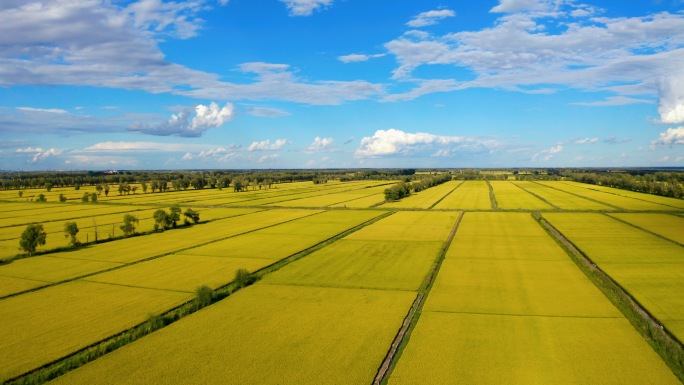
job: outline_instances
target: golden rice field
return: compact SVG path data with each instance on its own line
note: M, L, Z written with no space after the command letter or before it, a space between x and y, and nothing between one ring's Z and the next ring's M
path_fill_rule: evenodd
M23 198L14 191L0 191L0 261L20 255L19 236L28 223L43 223L48 239L38 255L0 264L0 382L15 378L124 331L194 298L199 285L217 289L233 281L238 268L264 275L259 282L53 380L63 384L203 384L217 382L248 384L371 384L416 297L425 299L383 383L392 384L678 384L679 380L618 309L599 290L531 214L537 211L681 340L684 331L684 201L572 182L452 180L391 203L384 203L384 190L397 181L367 181L318 183L294 182L236 192L229 188L143 193L139 184L136 194L118 195L115 185L95 203L81 203L81 196L95 187L24 190ZM201 224L153 233L153 211L175 204L200 211ZM78 240L91 241L97 228L98 238L112 240L69 250L62 228L68 220L79 224ZM126 212L140 217L139 236L123 238L119 227ZM33 202L39 194L45 194L48 203ZM492 204L488 182L492 186L496 204ZM58 194L64 194L68 200L59 204Z

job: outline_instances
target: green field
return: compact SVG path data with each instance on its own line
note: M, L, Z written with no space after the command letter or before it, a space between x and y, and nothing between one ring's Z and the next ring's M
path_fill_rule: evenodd
M84 192L95 192L94 187L25 190L21 199L14 190L0 192L0 261L20 254L18 238L28 222L42 222L49 235L47 244L38 248L42 254L0 264L0 382L19 376L132 328L196 297L196 289L203 285L226 292L238 269L257 272L261 280L56 379L56 383L73 384L183 383L298 384L371 384L415 299L424 299L400 348L385 384L680 384L662 359L532 216L538 211L681 340L684 332L684 201L572 182L511 181L452 180L391 203L384 203L384 191L398 180L372 180L282 183L239 191L204 188L142 194L119 195L112 186L109 196L100 195L98 204L79 202ZM152 212L175 203L200 211L201 224L153 233ZM96 225L99 240L119 236L124 212L138 215L140 235L56 251L52 249L67 246L63 223L74 220L79 226L78 240L93 240ZM40 192L48 196L48 203L31 202ZM461 222L447 250L447 241L460 217ZM66 203L57 203L60 192L69 197ZM495 203L491 202L488 182L493 188Z
M515 184L511 182L503 181L491 181L490 183L494 191L495 198L499 208L504 209L546 210L552 209L553 207L542 200L536 197Z
M370 383L415 296L415 292L430 269L457 218L455 213L427 212L418 215L404 211L382 219L332 244L267 276L263 281L216 305L187 318L120 351L75 371L62 379L68 383L102 382L128 383L126 374L144 369L144 382L164 383L172 367L175 381L198 383L207 381L207 370L197 370L197 360L191 358L195 351L212 352L225 351L227 347L239 342L239 359L209 361L212 375L227 376L240 383L268 384L309 382L324 383ZM149 354L148 349L179 342L186 347L183 353L176 352L157 367L137 367L135 356ZM425 223L432 223L439 230L423 241L399 242L388 235L400 222L406 232L419 232ZM108 372L105 379L95 379L103 373L98 364L118 368L118 373ZM322 353L336 358L323 364L320 360ZM308 369L293 371L292 366L303 362ZM250 374L258 368L269 368L256 375ZM203 330L213 337L202 336ZM211 329L200 325L214 325Z
M565 253L527 213L466 213L443 263L416 327L390 379L388 384L447 383L472 384L574 384L578 383L631 384L654 383L673 384L679 382L622 315L578 269ZM494 246L503 243L517 246L507 250Z
M489 189L485 181L465 181L432 208L437 209L451 209L474 210L491 210L491 203L489 193Z
M551 224L561 232L619 284L681 340L684 336L684 296L684 247L638 229L609 217L596 214L558 214L544 214Z

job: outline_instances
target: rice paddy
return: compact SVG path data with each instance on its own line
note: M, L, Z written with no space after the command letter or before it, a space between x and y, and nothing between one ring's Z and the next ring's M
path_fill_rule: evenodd
M346 384L371 383L416 298L425 298L384 383L551 384L680 384L668 366L530 214L537 211L624 288L680 340L684 339L684 201L571 182L490 181L496 202L492 204L488 182L452 180L391 203L384 203L384 191L394 181L299 182L249 188L245 191L209 189L123 195L100 195L97 203L81 203L82 194L95 192L94 187L25 190L22 198L14 191L0 191L0 260L19 255L18 237L28 223L44 223L48 244L37 249L42 254L0 265L0 382L19 376L125 331L196 297L196 289L203 284L215 290L233 281L238 268L264 275L261 280L203 309L55 379L57 384L212 383L218 378L240 384ZM152 212L175 203L200 211L202 223L154 233ZM79 224L78 240L112 239L70 250L62 228L68 220ZM138 230L146 234L124 238L119 227L126 212L139 216ZM47 203L31 202L41 192L49 198ZM460 217L460 224L450 245L448 239ZM67 196L67 202L57 204L59 193Z

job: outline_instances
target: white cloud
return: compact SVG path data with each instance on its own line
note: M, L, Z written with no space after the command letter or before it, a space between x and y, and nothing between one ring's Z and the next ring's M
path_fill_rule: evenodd
M620 96L629 95L653 97L661 90L661 115L663 119L672 122L684 116L680 93L682 86L676 87L684 76L679 75L684 57L684 14L662 13L640 17L609 18L605 17L573 19L570 12L578 6L571 2L531 1L502 1L495 9L500 11L529 10L542 10L546 12L513 13L500 16L492 27L474 31L465 31L438 36L426 35L422 36L405 34L385 44L385 48L397 58L398 66L393 72L393 79L411 79L411 74L416 68L426 65L448 65L469 70L473 75L459 82L457 89L474 88L497 88L525 92L552 92L570 87L588 91L610 91ZM594 105L614 105L645 102L649 99L610 98ZM559 25L558 20L561 16L569 20ZM656 79L662 79L657 88Z
M272 154L268 155L265 155L260 157L258 160L259 163L268 163L276 161L279 157L279 155L277 154Z
M308 16L312 14L314 10L316 10L319 8L329 6L333 4L333 0L279 0L285 3L291 15L296 16Z
M65 114L69 113L65 110L61 109L46 109L27 107L16 107L17 110L32 112L40 113L61 114Z
M441 10L433 10L421 13L408 22L407 23L408 26L416 28L433 25L442 19L456 16L456 12L446 9Z
M226 162L239 156L239 152L240 146L236 145L230 145L228 146L218 147L206 151L202 151L196 156L203 159L214 159L222 162Z
M428 133L409 133L395 129L377 130L372 137L365 137L361 139L360 147L355 152L355 158L373 158L385 156L406 155L424 152L431 153L435 156L450 156L461 152L494 151L505 144L492 139L484 139L475 137L457 136L441 136Z
M654 101L643 99L633 98L622 96L613 96L609 97L602 101L590 102L578 102L573 104L577 105L598 107L601 106L617 106L633 104L650 104Z
M552 159L555 155L563 151L563 146L560 144L557 145L552 147L548 149L543 150L533 155L532 160L533 161L537 161L539 158L543 161L548 161Z
M348 55L338 56L338 60L339 60L345 63L360 62L366 61L372 58L377 58L382 57L387 55L385 54L375 54L371 55L359 54L350 54Z
M194 158L192 154L188 152L187 154L186 152L182 158L182 160L190 160L194 159Z
M600 139L596 137L592 138L587 138L579 139L575 141L575 144L581 145L588 144L594 144L598 142L599 142Z
M33 154L32 160L29 162L33 163L37 163L42 161L50 157L60 155L62 154L64 150L52 148L45 150L39 147L35 148L31 147L25 148L20 148L15 151L18 153L22 153Z
M317 136L311 144L307 148L306 152L322 152L330 150L334 142L334 138L323 138Z
M247 151L274 151L282 149L288 142L288 139L278 139L272 144L269 139L262 141L256 141L252 143L248 146Z
M675 124L684 123L684 71L682 71L663 77L658 83L659 95L660 97L658 111L660 115L660 119L662 123L671 124Z
M547 0L500 0L500 4L492 8L489 12L498 13L508 13L524 11L536 11L547 10L551 8L551 1Z
M87 86L177 94L207 100L276 99L315 104L339 104L345 101L366 99L384 92L383 86L361 81L346 82L325 80L310 82L297 79L290 72L262 73L254 83L232 83L220 80L220 75L195 70L168 61L158 44L167 38L187 38L197 34L202 23L198 15L209 8L207 0L180 1L142 0L125 5L121 1L73 0L26 0L18 2L3 1L0 7L0 87L19 85L54 85ZM299 12L332 3L332 0L291 1L293 11Z
M137 123L130 126L128 130L141 132L146 134L162 136L200 137L207 129L214 127L220 127L225 123L233 119L235 109L233 103L227 103L222 109L214 101L208 106L200 104L194 107L194 111L187 109L172 115L170 119L157 124L149 124ZM194 112L194 116L191 116Z
M273 118L278 117L290 115L290 113L286 111L280 109L263 107L251 107L246 110L247 113L254 116L269 118Z
M459 88L459 85L457 81L450 79L434 79L430 80L420 79L412 79L411 81L418 83L418 86L405 93L388 95L380 100L384 102L390 102L412 100L424 95L439 92L446 92L455 90Z
M96 152L100 153L117 152L183 152L192 149L197 149L206 148L208 145L203 145L179 143L171 143L149 142L140 141L134 142L120 142L108 141L94 144L83 149L82 152Z
M675 145L684 145L684 126L676 128L669 128L664 132L660 133L659 138L651 142L650 148L653 150L659 147L664 147L666 146L671 147Z

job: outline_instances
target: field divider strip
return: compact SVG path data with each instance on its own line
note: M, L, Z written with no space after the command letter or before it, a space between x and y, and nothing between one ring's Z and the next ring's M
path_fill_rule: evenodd
M182 248L143 259L134 262L126 263L106 269L71 278L53 283L49 285L39 287L15 293L0 297L0 301L9 298L20 295L45 289L51 287L104 273L160 258L202 246L229 239L235 237L287 223L320 214L324 211L320 211L313 214L309 214L305 216L254 229L224 237ZM183 228L177 228L165 231L174 231L183 230ZM99 260L93 260L95 261L104 262Z
M430 310L430 312L437 313L454 314L477 315L485 315L510 317L533 318L554 318L577 319L623 319L623 316L592 316L570 315L563 315L541 314L525 314L503 313L472 312L464 311L435 310L434 310Z
M536 181L532 182L547 187L579 197L597 203L610 207L618 211L631 211L624 208L605 202L601 201L597 199L585 196L574 192L568 191L547 185L541 184ZM570 185L563 182L559 182L572 187L574 186ZM602 192L598 190L594 190L592 191Z
M605 272L585 253L550 223L538 211L531 214L539 224L566 252L579 268L590 280L625 317L634 328L663 360L677 378L684 383L684 344L673 334L654 316L629 293L622 285Z
M684 244L681 243L662 235L656 233L645 228L639 226L635 224L629 222L622 219L609 214L610 213L602 213L605 215L617 221L625 224L649 234L670 242L675 244L681 247L684 247Z
M656 202L637 197L630 196L621 194L617 192L608 191L587 187L585 188L595 191L627 198L641 201L654 204L665 206L673 208L677 210L681 210L681 208L677 206L673 206L665 203ZM662 195L658 195L645 192L636 191L624 189L617 187L600 185L603 187L613 188L620 191L624 191L649 195L658 196L656 197L673 198L666 196ZM576 181L573 182L584 184L583 185L593 186L595 185L587 183Z
M153 332L169 325L203 308L227 298L234 293L251 285L254 281L247 284L240 285L234 280L219 287L213 291L212 303L205 305L201 305L198 298L189 300L141 323L51 362L6 381L2 385L31 384L41 384L51 380L137 340ZM265 275L277 270L365 227L393 214L393 211L388 211L296 253L277 261L250 274L256 281ZM297 218L286 222L291 222Z
M512 184L526 192L532 195L538 199L549 205L555 209L560 210L560 207L557 206L546 199L535 193L523 187L518 185L517 183L511 182ZM545 185L540 185L543 186Z
M427 274L418 292L414 301L390 347L385 358L380 366L372 384L375 385L385 384L388 380L389 376L401 355L402 350L408 342L412 331L418 322L422 308L435 280L458 228L463 217L464 213L460 211L459 215L452 229L439 252L431 270Z
M498 203L496 199L494 190L489 180L485 180L489 190L489 194L491 206L491 210L498 210Z
M438 204L443 200L453 193L457 189L465 183L465 181L463 181L456 186L450 191L434 203L426 209L430 210Z

